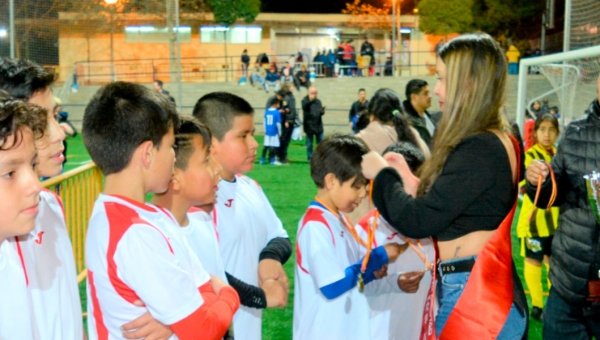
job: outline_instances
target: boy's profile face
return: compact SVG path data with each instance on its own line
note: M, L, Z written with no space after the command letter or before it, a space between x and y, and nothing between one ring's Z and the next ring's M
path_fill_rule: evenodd
M57 175L61 173L64 160L64 148L63 143L65 135L57 120L56 103L49 87L35 93L27 102L35 104L46 109L48 117L47 122L47 126L43 137L34 142L38 152L38 168L37 166L38 175L44 177L49 177Z
M350 213L359 205L364 197L366 197L366 185L362 184L356 183L356 176L346 181L342 182L338 178L333 178L332 183L327 185L328 193L331 201L338 210L345 213Z
M185 170L176 168L174 176L178 182L180 187L180 194L192 202L194 206L206 205L215 203L217 185L219 178L220 167L211 155L209 147L204 144L201 136L194 136L192 140L192 145L194 149L188 160L187 166Z
M228 180L232 180L236 174L242 174L252 170L256 156L256 152L258 145L254 137L254 128L253 115L243 115L234 117L231 129L225 133L221 141L213 137L213 142L214 154L221 167L221 178Z
M168 189L169 183L172 177L173 173L175 158L175 153L173 148L175 141L173 127L170 127L168 133L162 137L159 148L153 147L152 149L153 155L149 171L151 177L149 180L149 185L146 191L156 193L163 193Z
M20 143L9 149L0 151L0 243L8 237L26 234L32 230L35 225L35 220L38 212L39 194L42 188L34 167L36 160L36 151L34 146L33 135L29 129L23 129ZM12 145L14 135L6 139L6 145Z

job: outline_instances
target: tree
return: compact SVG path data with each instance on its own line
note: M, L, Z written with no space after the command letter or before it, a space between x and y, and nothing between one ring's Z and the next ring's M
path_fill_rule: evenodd
M420 29L425 32L435 34L463 33L473 31L483 31L501 40L508 38L515 39L525 39L539 36L538 29L546 0L422 0L418 6L420 18Z
M474 27L474 20L472 8L475 0L423 0L419 2L418 7L420 17L419 24L419 29L426 33L443 35L447 35L453 33L462 33L472 31Z
M260 11L260 7L261 3L260 0L208 0L209 6L214 14L215 22L228 26L234 24L238 19L242 19L245 23L249 23L253 22Z
M351 15L352 17L350 22L354 25L366 30L375 28L388 30L391 29L390 11L391 9L391 1L387 1L383 2L382 6L378 7L368 3L366 3L361 0L355 0L351 3L346 3L346 8L342 10L343 14Z

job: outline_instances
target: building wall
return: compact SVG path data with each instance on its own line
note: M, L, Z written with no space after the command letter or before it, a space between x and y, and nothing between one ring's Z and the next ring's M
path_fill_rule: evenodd
M240 68L240 55L245 48L252 57L264 52L268 53L272 60L287 61L292 54L302 51L312 58L317 51L324 48L335 49L339 43L339 39L345 40L352 37L356 52L360 51L360 47L366 34L377 50L383 53L377 57L377 63L384 63L388 55L382 52L390 49L389 33L379 30L364 31L353 27L344 27L348 20L346 15L302 15L295 21L290 21L295 15L283 14L261 13L253 25L262 27L262 38L260 43L239 44L209 43L201 43L199 28L202 23L198 21L181 22L192 28L191 39L181 43L182 77L183 81L220 81L237 79L241 73ZM59 36L60 80L65 80L75 70L81 83L104 83L113 79L126 79L130 81L145 82L149 83L154 79L161 79L166 82L174 81L170 77L169 46L167 42L137 42L127 41L122 28L115 28L112 37L112 48L114 55L114 78L111 60L111 36L106 24L101 33L81 34L82 30L68 24L68 17L64 16ZM410 43L401 50L403 54L400 59L419 66L410 68L410 73L423 74L431 73L429 65L435 65L435 57L431 52L439 39L413 30ZM323 34L323 29L336 29L336 36ZM416 22L413 17L406 22ZM207 18L203 17L205 24Z

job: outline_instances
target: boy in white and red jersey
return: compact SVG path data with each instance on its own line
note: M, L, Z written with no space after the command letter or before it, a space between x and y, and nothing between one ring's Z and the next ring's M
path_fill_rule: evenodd
M153 199L154 204L167 210L177 222L179 226L176 231L186 238L192 250L198 257L209 274L226 281L224 265L220 253L218 241L218 234L210 212L215 201L220 168L211 155L211 134L207 127L191 117L181 117L181 123L175 134L175 143L176 157L174 174L168 189L165 193L155 195Z
M200 98L194 107L193 114L200 121L209 127L213 136L212 142L213 155L221 167L221 180L218 185L217 198L215 209L221 252L227 273L234 276L236 280L228 279L238 292L243 305L234 317L234 335L237 339L260 340L262 330L262 309L268 307L282 307L287 304L288 280L282 266L291 254L291 246L286 232L266 196L255 182L243 174L251 170L255 161L258 144L254 138L253 110L249 103L241 97L225 92L212 92Z
M146 193L160 193L166 191L172 176L174 160L174 130L178 125L178 117L173 104L166 98L141 85L122 82L116 82L102 87L86 107L83 123L84 142L92 158L105 175L105 189L95 203L86 240L86 262L88 269L88 332L91 339L122 338L121 325L149 311L152 317L164 324L180 339L219 339L224 335L239 304L239 300L234 290L215 277L210 277L183 237L173 230L178 227L173 219L157 207L143 203Z
M32 328L39 339L57 339L78 340L83 337L82 313L72 246L67 231L62 203L56 195L44 189L40 194L39 211L34 229L28 234L17 237L28 279L27 287L31 296L35 324ZM47 122L43 137L35 141L38 155L37 173L41 177L51 177L60 174L64 162L63 143L65 136L56 119L58 113L56 103L52 94L51 86L54 80L54 75L35 63L26 60L8 59L0 60L0 88L6 91L12 96L36 105L44 109Z
M0 302L0 339L36 339L41 336L37 331L31 298L27 285L29 281L27 270L24 266L22 248L14 237L28 233L35 227L35 220L38 213L39 194L41 190L41 185L35 171L36 155L34 140L42 134L46 125L46 116L44 111L39 108L31 106L22 101L10 99L0 90Z
M334 135L323 140L318 146L311 159L311 176L318 188L315 200L311 203L299 224L296 242L296 255L293 339L371 339L368 300L359 290L366 284L376 278L377 272L390 261L394 261L404 249L396 243L391 243L372 249L367 260L361 257L360 243L367 242L359 237L354 227L344 214L354 210L366 194L366 180L361 172L362 155L368 152L367 146L358 138L348 135Z
M374 229L374 246L381 245L392 242L402 244L410 241L410 247L395 261L389 263L386 278L373 283L365 288L365 292L371 312L371 339L399 339L416 340L420 338L425 304L429 293L433 294L431 283L435 256L434 246L431 238L417 239L409 239L395 230L378 213L376 209L372 209L361 219L357 225L359 235L366 237L370 229ZM408 142L399 142L388 146L383 152L384 156L387 152L395 152L403 155L412 172L416 172L426 158L418 147ZM367 248L361 247L361 253L365 252ZM431 309L434 303L432 296ZM433 319L431 324L433 328Z

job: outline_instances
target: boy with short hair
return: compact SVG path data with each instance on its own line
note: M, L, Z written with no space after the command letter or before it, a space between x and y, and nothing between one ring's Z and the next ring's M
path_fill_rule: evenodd
M61 198L45 188L40 194L39 212L37 216L35 229L28 233L17 237L23 260L23 264L28 276L28 288L32 299L36 331L41 339L81 339L83 335L82 313L73 250L67 229ZM0 61L0 88L6 91L12 96L37 105L44 109L47 123L43 137L35 141L38 155L37 173L42 179L60 174L65 159L63 142L65 135L57 120L56 104L51 87L54 80L54 75L31 61L5 58Z
M192 250L198 257L209 274L226 281L225 271L218 244L218 235L210 215L216 196L219 168L211 154L211 134L207 127L191 117L181 117L181 123L175 135L176 157L174 173L168 190L164 193L156 194L153 199L154 204L169 211L178 223L179 227L176 231L182 234L188 242Z
M21 246L15 237L27 234L34 228L39 207L39 194L42 188L35 170L37 158L33 140L43 134L46 124L46 115L41 108L31 106L19 100L10 99L6 93L0 93L0 302L0 339L31 339L40 337L36 324L31 297L28 287L29 282L28 271L24 266Z
M410 248L398 259L389 263L387 271L387 277L367 286L365 290L370 310L371 339L419 339L421 335L423 316L427 298L433 296L432 278L435 256L432 238L414 239L409 239L392 228L384 218L380 216L376 209L371 209L356 225L360 235L364 237L370 228L375 228L374 243L380 245L392 242L406 244L410 244ZM382 154L393 152L403 155L411 171L416 172L426 158L417 146L409 142L397 142L387 147ZM362 246L361 251L367 251Z
M234 333L237 338L255 340L261 339L262 323L262 309L273 306L282 307L287 304L288 280L282 266L291 254L291 246L287 234L264 193L256 183L244 174L253 168L258 145L254 137L253 110L249 103L242 98L232 94L223 92L212 92L199 99L194 108L193 115L210 128L213 135L212 146L215 158L221 167L221 180L218 185L215 209L217 229L219 236L221 252L227 272L246 283L255 286L260 286L261 290L254 290L240 293L243 305L234 317ZM258 303L251 303L255 299Z
M270 107L266 109L264 116L263 123L265 132L264 136L262 156L261 155L260 164L265 164L268 160L268 164L277 165L282 165L276 158L277 149L280 147L280 141L279 137L281 133L281 114L279 110L281 101L276 95L274 98L270 100Z
M369 308L366 297L360 292L361 286L379 277L377 271L390 261L394 261L405 248L396 243L392 243L372 249L366 261L360 255L360 245L369 243L359 237L354 227L343 214L353 211L366 194L367 179L361 173L362 156L368 152L367 146L358 138L348 135L335 135L327 138L319 144L311 160L311 176L318 188L316 197L300 221L297 233L294 305L294 321L293 334L295 339L371 339L369 316ZM360 289L355 289L358 282Z
M217 279L211 278L181 237L172 231L174 221L158 208L144 203L145 193L160 193L167 190L173 172L174 154L174 130L178 125L178 117L173 104L165 97L141 85L117 82L102 87L86 107L83 123L84 142L91 156L105 176L105 189L96 201L89 225L86 241L86 263L88 270L88 327L90 338L122 338L121 325L149 311L155 319L168 326L179 339L218 339L226 332L233 314L240 304L236 292ZM139 306L138 299L145 305Z

